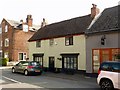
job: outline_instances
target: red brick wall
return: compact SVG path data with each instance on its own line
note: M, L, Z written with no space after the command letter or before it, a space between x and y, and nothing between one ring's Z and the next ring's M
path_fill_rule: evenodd
M18 57L18 53L27 53L27 57L29 57L28 54L29 56L29 52L28 41L30 38L30 37L35 33L30 31L28 32L23 32L23 30L16 30L14 34L14 40L13 53L13 58L12 56L13 60L17 61L15 60L18 60L19 56Z
M10 53L11 53L12 48L11 44L12 46L12 32L13 34L12 30L13 32L12 28L14 28L10 25L9 25L10 24L5 21L7 20L3 20L1 26L2 24L2 40L3 44L2 42L2 48L3 52L2 55L4 58L4 53L6 52L10 52L9 54L9 58L11 58L11 57ZM9 38L9 45L10 43L9 47L5 47L5 39L8 38ZM5 26L8 25L8 31L9 32L5 32Z
M3 43L2 46L3 54L2 52L2 57L4 57L4 53L7 52L9 53L9 60L16 61L18 60L18 57L19 53L18 55L19 52L24 53L22 52L27 53L27 57L30 57L28 56L29 54L28 55L29 50L28 45L28 41L30 38L35 32L30 31L26 32L25 32L22 30L17 30L15 29L7 22L6 21L4 18L1 24L2 24L2 39ZM9 38L9 47L5 47L4 44L5 46L5 38ZM5 32L5 25L8 25L8 32Z

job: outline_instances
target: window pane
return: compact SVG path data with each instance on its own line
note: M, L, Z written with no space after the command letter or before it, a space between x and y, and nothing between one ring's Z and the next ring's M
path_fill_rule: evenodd
M65 45L69 45L69 39L70 38L66 37Z
M93 69L94 73L97 73L100 65L100 51L98 50L93 50Z
M51 47L54 43L54 39L50 39L49 43L50 41L50 45Z
M71 69L73 69L74 63L74 59L72 57L70 60Z
M5 47L9 46L9 39L7 37L5 40Z
M120 61L120 49L112 49L112 60L115 61Z
M8 58L8 52L5 52L4 54L4 58Z
M23 53L19 53L19 60L23 60Z
M25 66L28 66L28 62L25 62L21 65Z
M73 45L73 36L69 37L66 37L65 40L65 45Z
M109 50L102 50L102 60L103 62L109 60Z
M8 26L6 24L5 28L5 32L8 32Z
M77 58L75 57L67 57L65 58L64 59L64 68L71 69L77 69Z
M73 37L70 37L69 40L69 45L73 45Z
M66 66L66 58L64 58L64 68L68 68Z
M41 41L36 41L36 47L41 47Z
M77 58L74 58L74 69L77 69Z

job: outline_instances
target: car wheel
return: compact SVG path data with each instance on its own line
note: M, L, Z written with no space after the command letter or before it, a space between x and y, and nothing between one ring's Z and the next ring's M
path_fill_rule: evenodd
M109 80L102 80L100 84L100 88L103 90L114 90L114 88L112 82Z
M25 76L28 76L29 73L28 70L25 70L24 73Z
M12 68L12 73L15 73L15 68Z

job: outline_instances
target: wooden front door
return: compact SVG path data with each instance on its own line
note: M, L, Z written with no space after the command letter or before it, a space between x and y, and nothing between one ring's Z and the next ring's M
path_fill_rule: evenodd
M55 58L53 57L49 57L49 71L54 72L55 71L54 64Z

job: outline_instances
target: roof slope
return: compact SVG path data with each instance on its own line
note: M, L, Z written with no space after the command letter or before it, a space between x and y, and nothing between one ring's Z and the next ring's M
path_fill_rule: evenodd
M61 22L50 24L44 27L39 29L29 40L29 41L33 41L38 40L52 38L61 37L69 35L72 35L84 33L84 32L88 27L92 21L92 19L90 15L86 15L86 16L79 17L68 20L63 21Z
M12 26L15 28L20 28L18 27L22 24L21 23L20 21L11 20L7 19L3 19L5 20ZM40 25L33 25L31 28L31 30L34 29L38 30L40 27Z
M10 20L6 19L6 20L12 27L13 25L15 29L20 23L20 22L12 20Z
M99 32L113 31L118 30L120 29L120 25L119 27L118 22L119 20L118 19L120 19L120 18L118 18L118 14L120 14L120 13L117 12L120 12L120 8L119 10L118 8L120 5L118 6L117 6L105 9L101 14L101 15L91 27L91 28L86 31L87 34Z

